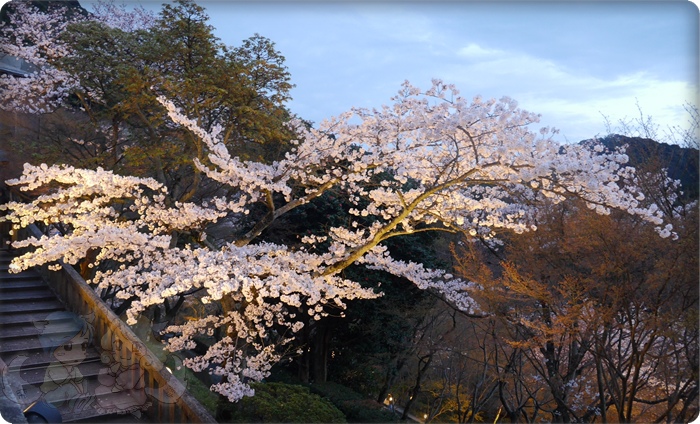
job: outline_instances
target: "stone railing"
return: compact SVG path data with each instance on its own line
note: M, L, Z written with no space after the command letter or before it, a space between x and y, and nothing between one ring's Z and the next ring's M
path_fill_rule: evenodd
M46 265L38 271L69 311L84 317L90 317L94 328L94 339L99 348L99 341L110 340L116 350L115 356L121 358L122 366L132 366L137 364L143 374L145 390L151 401L151 405L146 412L147 417L154 422L181 423L203 423L216 422L209 412L188 392L184 386L145 345L134 333L99 297L74 268L61 262L61 270L51 272ZM44 235L36 226L32 225L27 228L28 234L38 237Z

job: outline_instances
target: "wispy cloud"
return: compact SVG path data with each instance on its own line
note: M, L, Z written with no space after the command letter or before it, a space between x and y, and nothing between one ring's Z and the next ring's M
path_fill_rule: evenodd
M475 43L471 43L466 46L461 48L457 51L457 55L464 58L473 60L476 59L480 60L484 59L500 57L504 56L506 53L501 50L489 48L486 48Z
M572 141L591 137L604 131L604 114L614 121L638 114L637 105L662 126L685 124L683 104L697 99L697 87L685 81L664 80L649 72L637 71L608 77L592 75L584 69L572 69L550 58L537 57L523 52L505 50L469 42L466 46L455 48L455 56L464 60L454 61L444 72L443 77L461 87L464 94L480 94L492 97L507 95L519 101L522 107L543 115L543 122L561 129L562 137Z

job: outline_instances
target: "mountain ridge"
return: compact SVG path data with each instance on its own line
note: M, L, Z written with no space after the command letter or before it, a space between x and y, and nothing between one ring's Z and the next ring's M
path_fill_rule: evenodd
M595 143L600 143L611 151L627 145L625 152L629 158L629 165L637 168L656 165L667 169L668 176L674 180L680 180L686 199L698 199L700 188L700 179L699 170L700 154L698 149L660 142L648 138L638 137L631 137L618 134L612 134L604 137L584 140L578 143L584 145Z

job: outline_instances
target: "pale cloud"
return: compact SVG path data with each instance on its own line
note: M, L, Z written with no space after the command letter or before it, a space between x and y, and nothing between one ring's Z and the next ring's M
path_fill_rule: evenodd
M582 139L605 134L605 116L615 126L618 121L639 118L641 112L647 117L651 117L662 132L670 126L686 127L688 116L683 107L684 103L689 102L696 98L697 87L681 81L661 81L645 75L622 76L612 81L597 81L597 86L593 86L596 95L592 96L588 93L584 93L579 96L528 98L525 102L539 105L537 110L547 122L551 122L562 130L562 136L569 141L578 141Z
M492 57L497 57L502 56L506 53L504 51L496 49L492 49L483 47L475 43L471 43L466 46L461 48L457 51L457 55L469 59L482 59Z
M543 125L558 127L561 131L560 141L578 141L605 132L604 115L614 122L621 119L635 117L639 114L637 106L663 128L675 125L685 125L687 119L682 104L689 103L694 104L697 98L697 87L685 81L664 80L649 72L639 71L612 76L593 75L583 70L569 68L549 58L538 57L521 52L504 50L474 43L470 43L465 46L455 48L454 55L458 59L445 69L442 78L458 85L464 95L483 95L489 97L500 97L506 95L520 102L521 107L541 114Z

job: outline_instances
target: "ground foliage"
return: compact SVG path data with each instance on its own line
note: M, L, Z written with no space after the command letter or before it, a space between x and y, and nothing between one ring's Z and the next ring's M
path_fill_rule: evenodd
M258 383L253 385L256 392L255 397L246 398L236 404L222 404L217 412L217 418L218 422L265 423L346 423L345 415L329 401L311 392L308 388L298 385L292 385L281 383Z
M346 417L348 422L365 423L371 423L373 422L384 423L396 421L396 416L384 408L382 404L369 399L364 395L338 383L328 382L323 383L315 383L310 386L310 390L315 393L328 399L340 409Z

